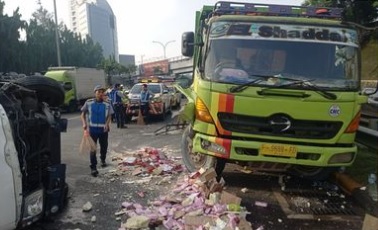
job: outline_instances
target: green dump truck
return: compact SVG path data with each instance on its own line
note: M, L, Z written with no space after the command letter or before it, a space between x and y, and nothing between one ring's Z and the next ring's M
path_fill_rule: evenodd
M188 99L188 103L183 109L182 117L190 122L182 137L182 151L184 163L191 172L203 167L215 167L219 175L228 161L251 166L257 170L278 170L313 179L324 179L332 172L343 166L351 166L357 154L355 138L360 118L360 106L367 101L366 96L361 95L360 82L360 50L358 29L352 24L341 20L342 9L334 8L227 2L220 1L213 6L204 6L201 11L196 12L195 32L185 32L182 36L182 54L193 58L193 83L188 89L178 88Z
M63 109L69 112L77 111L80 105L84 104L85 100L94 97L94 93L93 90L96 85L101 85L105 87L106 77L104 70L101 69L76 67L50 67L45 74L46 77L52 78L62 84L65 91L65 98L64 103L62 106Z

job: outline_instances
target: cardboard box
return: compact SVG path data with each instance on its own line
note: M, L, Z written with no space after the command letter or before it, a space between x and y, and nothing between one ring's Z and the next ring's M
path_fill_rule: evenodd
M212 224L210 225L215 225L217 219L209 216L189 216L187 215L183 217L184 222L185 230L194 230L198 228L198 226L202 226L208 223Z
M235 195L225 191L222 191L220 201L221 204L233 204L240 205L241 203L241 198Z
M212 168L210 168L208 169L200 175L200 180L204 182L209 181L215 178L216 178L217 175L214 169Z

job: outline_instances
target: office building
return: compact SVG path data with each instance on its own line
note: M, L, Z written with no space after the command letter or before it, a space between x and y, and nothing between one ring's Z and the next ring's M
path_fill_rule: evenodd
M110 6L106 0L70 0L70 18L71 28L75 33L79 33L84 39L88 34L94 42L97 42L102 46L104 58L114 57L117 62L119 62L118 42L117 33L117 29L116 18Z

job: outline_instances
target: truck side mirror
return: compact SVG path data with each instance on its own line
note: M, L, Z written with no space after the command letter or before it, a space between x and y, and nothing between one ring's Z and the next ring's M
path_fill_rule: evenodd
M182 45L181 49L182 55L189 57L192 57L194 52L194 33L192 32L184 32L182 36L182 40L181 45Z

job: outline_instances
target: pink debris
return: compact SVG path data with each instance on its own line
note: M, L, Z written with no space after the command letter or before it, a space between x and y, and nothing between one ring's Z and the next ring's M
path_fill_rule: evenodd
M168 214L168 213L167 209L163 206L162 206L158 208L158 210L162 217L163 216L167 216Z
M204 170L198 175L197 179L186 177L175 185L167 194L160 196L155 200L150 202L149 208L143 208L143 206L137 203L131 204L127 202L122 203L122 207L126 208L126 213L129 217L137 215L141 215L147 217L150 222L150 226L155 226L162 225L167 229L186 229L195 230L208 229L210 224L212 229L217 229L218 225L225 225L227 229L235 229L239 226L243 226L243 229L253 229L244 226L246 222L244 213L231 212L227 210L228 204L240 203L240 198L230 193L222 191L223 184L215 181L214 173ZM146 162L141 160L137 161L136 165L147 167L165 167L170 169L171 164L163 163L163 158L160 156L155 158L161 165L154 164L157 162ZM139 153L142 155L148 153L149 155L148 159L154 159L158 152L149 149ZM223 199L213 199L212 202L204 202L208 201L211 193L214 197L215 192Z
M142 209L143 207L141 204L135 203L134 202L133 207L136 209Z
M142 191L138 192L137 191L138 196L143 198L144 196L145 198L145 193Z
M150 201L151 205L155 206L159 206L163 205L163 201L161 200L156 200L151 202Z
M132 207L133 207L134 204L129 202L123 202L122 205L123 208L130 209Z

